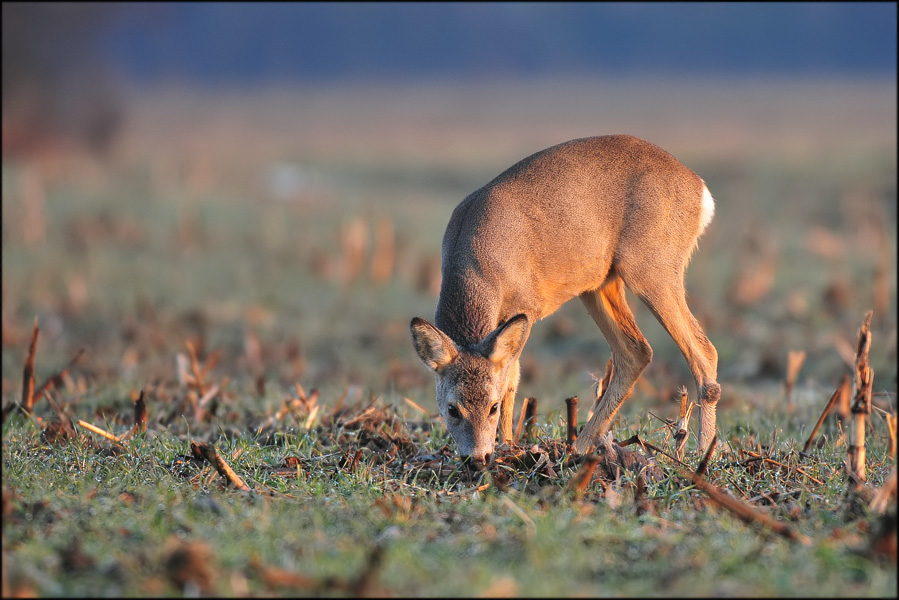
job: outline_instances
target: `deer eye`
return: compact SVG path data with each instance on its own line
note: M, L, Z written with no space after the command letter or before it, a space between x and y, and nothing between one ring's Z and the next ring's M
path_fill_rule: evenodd
M462 417L461 416L456 406L451 404L448 407L448 411L447 411L449 416L454 419L458 419Z
M495 403L491 406L490 411L490 415L495 415L497 412L499 407L499 403Z

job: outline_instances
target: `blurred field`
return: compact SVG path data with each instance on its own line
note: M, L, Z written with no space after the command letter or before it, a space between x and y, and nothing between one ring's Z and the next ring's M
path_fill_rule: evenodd
M30 160L3 161L2 243L2 405L21 398L22 368L35 315L41 327L36 376L41 382L83 348L87 352L72 370L63 393L68 404L131 406L131 394L140 389L174 389L177 359L191 341L201 360L218 357L209 379L228 379L228 393L260 414L272 414L298 382L330 404L347 391L349 399L375 398L406 411L405 397L436 413L432 377L413 354L407 325L412 316L432 317L436 303L441 235L452 210L463 197L524 156L570 138L627 132L661 145L704 178L716 199L716 217L699 244L686 280L691 307L719 351L720 425L723 437L771 427L804 436L854 357L857 331L867 310L873 309L871 360L875 373L875 406L896 413L897 99L895 81L856 80L672 81L626 80L334 85L330 87L209 90L177 86L124 92L125 129L110 154L103 159L59 145ZM565 397L578 395L585 415L594 374L602 376L609 348L579 302L572 302L534 328L522 359L523 375L518 397L538 396L542 420L557 421ZM673 417L675 390L691 381L684 359L648 310L632 297L631 306L656 355L621 412L619 439L646 428L646 411ZM789 408L782 392L789 351L806 351ZM887 589L860 587L837 591L878 595ZM872 418L874 431L883 441L883 417ZM776 592L805 593L786 584Z
M20 347L36 314L44 325L44 350L67 354L87 345L93 366L126 371L135 383L157 376L154 360L170 360L171 344L192 336L236 361L247 333L268 342L297 345L303 372L270 373L286 385L299 375L311 386L361 384L378 394L416 394L408 385L394 389L388 365L426 378L411 351L406 324L412 315L432 316L436 298L440 239L451 210L460 199L521 157L565 139L614 132L630 132L665 147L705 178L717 201L717 214L687 274L691 304L719 349L722 381L777 379L789 348L808 352L802 380L828 387L838 376L864 311L873 308L878 379L889 390L895 386L896 310L896 91L893 82L845 81L657 82L627 81L397 85L244 91L176 88L128 92L124 135L107 163L61 150L38 163L3 164L3 348ZM572 302L535 330L524 354L537 389L525 385L524 394L561 396L585 391L587 369L601 370L609 350L584 310ZM672 342L638 301L633 307L658 357L644 378L658 387L661 368L673 369L681 380L688 373ZM13 392L19 356L4 351L4 395ZM383 275L372 281L371 260L380 251ZM574 389L558 380L563 373L575 376ZM268 369L284 371L283 361L265 361Z

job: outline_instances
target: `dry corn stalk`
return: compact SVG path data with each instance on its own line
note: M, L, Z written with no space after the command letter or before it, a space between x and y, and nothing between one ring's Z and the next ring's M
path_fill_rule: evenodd
M875 493L870 505L871 510L877 514L884 514L891 502L895 505L897 494L897 467L894 468L882 487Z
M531 401L535 399L532 398L525 398L520 412L518 422L516 426L513 438L518 443L522 430L526 416L528 406Z
M818 431L826 417L834 406L839 401L848 402L850 387L848 374L844 374L841 383L834 392L821 414L806 442L801 453L806 453L809 449Z
M567 414L567 439L566 441L569 446L573 444L577 437L577 415L578 395L565 399Z
M34 372L34 363L37 341L39 333L38 322L37 317L35 317L30 345L23 371L23 386L21 408L25 413L30 414L33 408L35 383Z
M888 452L890 457L895 457L896 453L897 439L896 441L897 431L897 416L894 414L887 414L886 419L889 437L888 442Z
M525 422L525 435L528 442L530 443L534 441L534 428L536 419L537 403L538 403L537 398L530 398L526 407Z
M804 362L806 355L806 351L789 351L787 358L787 368L785 382L785 392L787 411L793 411L792 393L796 378L801 367Z
M811 544L811 539L803 534L798 532L789 525L757 511L749 506L730 496L713 484L709 482L701 475L697 473L690 473L688 476L694 485L706 493L714 502L728 510L747 524L755 522L769 528L781 536L791 540L797 541L807 546Z
M865 458L865 429L866 419L871 409L871 394L873 387L873 369L869 366L868 354L870 349L871 339L870 324L873 311L868 311L863 324L859 331L855 373L856 391L851 410L852 416L852 424L849 449L849 470L850 490L857 491L866 480Z
M684 456L688 435L688 425L693 406L689 401L686 387L682 387L680 391L680 408L676 431L674 436L676 444L675 451L675 455L678 460L682 461Z
M192 372L194 384L200 397L204 396L206 392L202 373L199 364L196 351L192 342L188 340L185 343L189 352L190 366Z
M214 445L210 443L205 443L191 442L190 447L192 455L198 459L204 459L212 465L220 475L224 477L237 489L248 492L252 490L237 474L218 453Z
M565 491L576 502L582 498L592 479L596 468L599 462L599 457L594 454L586 455L583 463L578 471L569 481L566 486Z
M111 441L117 443L121 443L122 439L92 424L82 420L78 420L74 422L82 427Z
M146 403L144 399L144 391L142 388L138 398L135 402L134 409L134 425L133 432L145 433L147 429L147 410Z

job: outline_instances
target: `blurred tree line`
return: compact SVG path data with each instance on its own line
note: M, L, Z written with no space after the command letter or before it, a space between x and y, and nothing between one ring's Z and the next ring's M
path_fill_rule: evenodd
M98 32L110 24L123 5L100 3L83 3L3 2L2 7L2 154L4 159L29 155L62 145L77 145L100 155L107 153L121 124L122 113L108 68L104 67Z

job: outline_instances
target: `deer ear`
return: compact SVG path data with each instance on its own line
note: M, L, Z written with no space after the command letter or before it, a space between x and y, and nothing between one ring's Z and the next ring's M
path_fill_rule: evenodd
M529 324L528 317L524 314L518 314L508 320L487 336L480 344L482 354L498 367L504 366L509 361L517 356L525 343L529 332Z
M423 363L435 372L440 373L457 357L458 351L453 341L442 331L424 319L414 317L410 324L413 342L416 352Z

